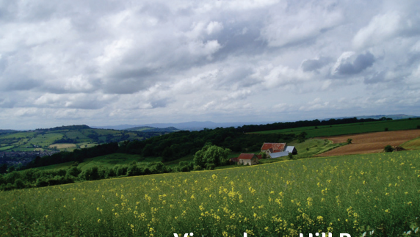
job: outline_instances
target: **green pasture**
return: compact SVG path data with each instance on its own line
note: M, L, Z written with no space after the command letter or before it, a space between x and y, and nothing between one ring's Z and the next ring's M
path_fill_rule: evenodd
M411 150L415 150L420 149L420 138L416 138L418 139L414 139L406 142L401 145L404 149Z
M302 132L306 132L308 134L307 137L324 137L341 135L352 134L356 134L374 132L379 132L387 130L390 131L417 129L417 126L420 126L420 119L403 119L401 120L392 120L369 122L359 123L345 124L335 125L303 127L297 128L277 130L254 132L255 133L268 134L273 133L294 134L298 135Z
M63 138L63 134L59 133L47 133L43 134L38 134L24 144L31 144L41 146L43 147L48 146L52 144L57 140Z
M6 236L171 236L175 233L182 236L186 233L191 233L195 236L244 236L244 231L250 236L297 236L301 233L332 232L334 237L340 233L349 233L352 237L369 236L418 236L420 224L420 202L419 195L420 155L418 151L399 152L307 159L279 162L248 167L185 173L174 173L110 179L47 187L0 192L0 233Z
M19 133L5 134L0 135L0 140L7 139L12 139L27 138L32 137L37 133L33 132L17 132Z
M12 149L14 146L2 146L1 148L0 146L0 151L4 151Z
M73 139L78 141L81 142L87 142L92 140L85 135L85 134L80 131L76 130L71 130L73 131L69 131L64 134L70 139Z

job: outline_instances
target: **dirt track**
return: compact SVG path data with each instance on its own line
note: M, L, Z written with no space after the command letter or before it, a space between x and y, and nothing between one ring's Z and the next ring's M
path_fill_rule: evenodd
M346 142L348 138L353 139L352 144L343 146L321 154L320 156L332 156L341 155L358 154L373 153L382 152L386 145L397 146L401 145L405 142L416 138L420 136L420 128L415 130L394 131L382 132L368 133L364 134L348 135L329 137L324 137L321 139L327 139L332 141L335 143L339 143Z

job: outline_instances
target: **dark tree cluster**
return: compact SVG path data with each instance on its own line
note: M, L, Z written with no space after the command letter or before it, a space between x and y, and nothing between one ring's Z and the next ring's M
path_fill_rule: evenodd
M295 134L246 134L236 128L217 128L215 129L206 129L199 131L184 131L176 132L153 138L141 141L136 140L124 142L120 147L120 152L123 152L131 154L139 154L148 157L162 157L164 162L174 160L188 155L192 155L201 149L207 143L222 147L227 148L235 152L258 151L264 142L287 142L295 139Z
M0 173L0 190L7 190L27 188L49 186L88 180L97 180L111 178L115 177L134 176L154 174L185 171L190 171L192 168L185 169L185 164L181 162L179 167L171 168L166 166L161 162L154 162L141 166L134 162L128 165L116 165L111 168L94 166L83 171L77 167L79 162L75 162L72 166L67 169L51 170L46 170L46 171L35 169L29 169L21 171L15 171L2 175ZM187 162L190 167L192 163Z
M303 127L308 127L312 126L316 127L326 125L331 125L344 124L355 123L366 122L377 121L381 121L381 119L357 119L355 116L354 118L332 119L326 120L322 120L322 121L317 119L313 120L308 120L292 122L282 122L263 125L245 125L239 128L243 131L246 132L250 132L265 131L274 130L287 129Z
M71 139L67 137L63 137L63 138L55 140L54 142L55 144L62 143L78 143L78 141L74 139Z

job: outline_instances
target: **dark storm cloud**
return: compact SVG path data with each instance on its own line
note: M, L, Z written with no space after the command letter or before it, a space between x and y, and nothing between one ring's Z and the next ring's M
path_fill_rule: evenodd
M336 68L336 73L340 75L350 75L357 74L361 72L367 68L372 66L375 61L375 59L374 55L369 52L364 53L366 54L361 54L356 57L356 59L352 62L343 62L339 65Z

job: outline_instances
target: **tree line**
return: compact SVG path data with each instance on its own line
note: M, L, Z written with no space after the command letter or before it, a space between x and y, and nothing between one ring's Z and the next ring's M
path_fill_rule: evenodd
M333 119L325 120L317 120L319 119L311 120L307 120L291 122L281 122L263 125L245 125L239 128L245 132L252 132L265 131L274 130L287 129L303 127L318 126L329 125L348 124L352 123L369 122L385 120L382 118L380 119L367 118L365 119L359 119L354 117L352 118ZM392 120L391 118L385 119L388 120Z
M15 171L4 174L0 174L0 190L7 190L27 188L36 187L40 187L71 183L88 180L98 180L116 177L133 176L154 174L184 171L190 171L191 169L179 166L173 168L166 166L161 162L153 162L141 167L135 162L133 162L129 165L116 165L111 168L94 166L85 170L78 168L79 163L75 162L72 166L66 169L50 170L29 169L20 171ZM188 163L188 167L192 165Z

